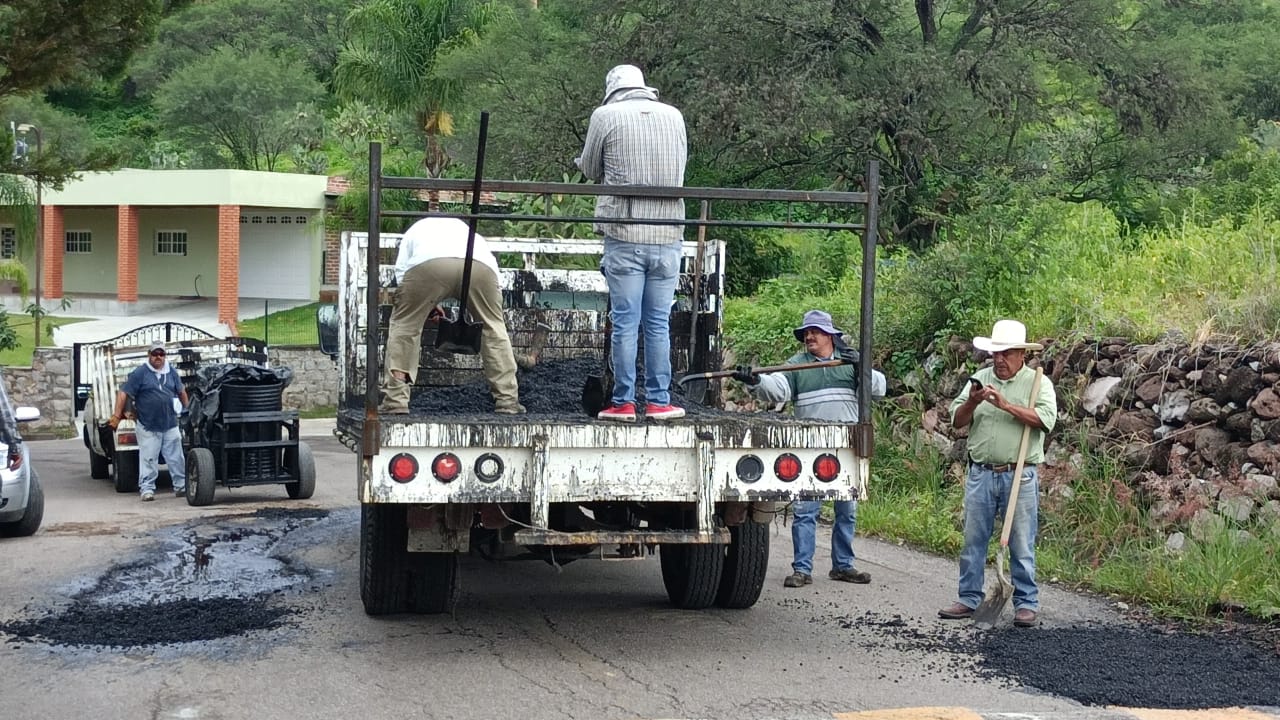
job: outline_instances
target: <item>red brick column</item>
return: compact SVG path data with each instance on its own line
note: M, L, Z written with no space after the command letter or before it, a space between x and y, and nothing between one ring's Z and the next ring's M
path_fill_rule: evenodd
M122 205L117 207L118 215L117 225L118 245L117 272L117 300L121 302L138 302L138 261L139 257L138 210L132 206Z
M63 265L65 245L64 218L62 207L45 205L42 209L43 246L41 292L45 299L59 299L63 297Z
M218 322L227 324L235 334L238 315L240 226L239 222L240 205L221 205L218 209Z

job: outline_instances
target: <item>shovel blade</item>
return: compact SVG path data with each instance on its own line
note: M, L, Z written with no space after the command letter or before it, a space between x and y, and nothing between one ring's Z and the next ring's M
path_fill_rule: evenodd
M435 345L436 349L457 354L474 355L479 354L481 346L481 340L482 324L460 320L441 319L437 331Z
M983 602L975 609L973 617L974 624L980 629L988 630L994 627L1001 617L1012 593L1012 587L1007 577L1006 566L1006 560L1007 548L1003 546L997 554L997 584L987 593Z

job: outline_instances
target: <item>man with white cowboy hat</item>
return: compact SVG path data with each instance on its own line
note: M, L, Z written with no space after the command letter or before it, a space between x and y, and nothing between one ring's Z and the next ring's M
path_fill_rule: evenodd
M682 417L686 411L671 404L670 313L679 271L683 225L597 222L594 229L605 237L601 269L608 283L612 324L611 357L614 382L611 406L598 413L598 419L627 422L636 421L636 370L639 332L643 325L646 411L648 419L665 420ZM605 185L682 187L687 155L686 127L679 109L658 101L656 89L646 85L642 71L633 65L618 65L607 73L603 104L592 113L581 156L574 160L586 177ZM685 206L680 198L615 197L601 195L596 201L596 217L679 221L685 219Z
M796 339L804 344L805 350L790 357L784 364L791 365L843 358L847 364L787 372L755 374L749 366L739 366L732 377L747 385L754 396L768 403L793 402L793 413L798 418L853 423L859 422L857 384L859 364L858 352L841 341L842 331L834 326L830 314L821 310L810 310L793 333ZM832 567L827 576L833 580L862 584L870 583L870 574L856 569L853 542L855 532L857 501L835 501L831 548ZM800 500L793 503L794 521L792 525L793 555L793 573L784 579L784 587L801 587L812 583L813 558L816 544L816 522L822 503L818 500ZM886 391L886 378L881 372L873 370L871 396L875 401L883 398Z
M943 619L969 619L984 599L984 574L987 551L997 513L1003 514L1012 488L1024 427L1031 428L1009 542L1010 574L1013 585L1014 624L1022 628L1036 625L1039 605L1035 573L1035 542L1038 526L1038 466L1043 460L1043 439L1056 426L1056 395L1050 378L1042 377L1034 403L1030 395L1037 373L1025 365L1027 351L1043 349L1040 343L1027 342L1025 325L1015 320L1007 319L995 322L990 337L974 337L973 346L992 355L992 365L978 370L950 405L953 428L970 427L967 443L969 458L964 500L964 543L960 558L959 600L938 612Z

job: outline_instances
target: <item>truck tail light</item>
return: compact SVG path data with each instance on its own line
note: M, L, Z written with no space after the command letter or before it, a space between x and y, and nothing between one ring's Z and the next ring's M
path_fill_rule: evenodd
M505 469L505 465L500 457L493 453L485 453L478 457L475 463L474 470L477 477L480 481L487 483L495 482L500 479Z
M447 483L456 479L460 473L461 467L461 463L458 457L452 453L445 452L436 456L432 463L432 471L433 475L437 480Z
M736 462L736 473L739 480L745 483L754 483L761 479L764 469L763 463L760 458L754 455L744 455Z
M837 477L840 471L841 467L839 460L835 455L829 453L825 453L818 456L814 462L813 471L819 481L824 482L831 482Z
M417 475L419 470L419 466L415 457L407 453L399 453L391 458L388 466L389 474L394 481L401 483L406 483L412 481Z
M137 440L136 433L130 432L122 432L117 434L116 440L117 445L137 445Z
M784 453L777 458L774 465L774 472L779 479L785 482L790 482L796 480L799 476L801 471L802 465L798 457L791 453Z

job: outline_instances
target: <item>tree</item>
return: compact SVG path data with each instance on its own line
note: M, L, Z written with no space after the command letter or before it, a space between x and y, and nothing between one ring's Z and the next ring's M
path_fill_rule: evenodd
M38 90L88 75L110 75L119 71L132 52L148 38L150 30L159 17L160 5L156 0L11 0L0 6L0 97Z
M130 66L130 73L140 93L150 95L176 71L207 56L219 48L232 48L243 54L261 50L279 57L288 57L304 64L317 79L326 84L330 83L340 45L339 26L348 4L345 0L314 0L304 3L281 0L216 0L191 5L164 19L157 28L156 40L136 56Z
M464 85L457 80L438 76L435 69L437 58L452 49L474 43L491 18L490 4L473 0L370 0L353 9L347 19L348 41L341 50L335 75L335 86L340 97L347 100L363 100L389 110L410 112L427 141L423 164L430 176L439 176L448 164L448 158L439 139L453 133L453 117L451 111L461 97Z
M242 56L232 48L224 47L181 68L157 90L155 103L165 128L198 146L216 150L236 169L274 170L278 162L293 146L314 141L319 133L320 114L316 106L323 94L323 88L302 63L256 51Z

